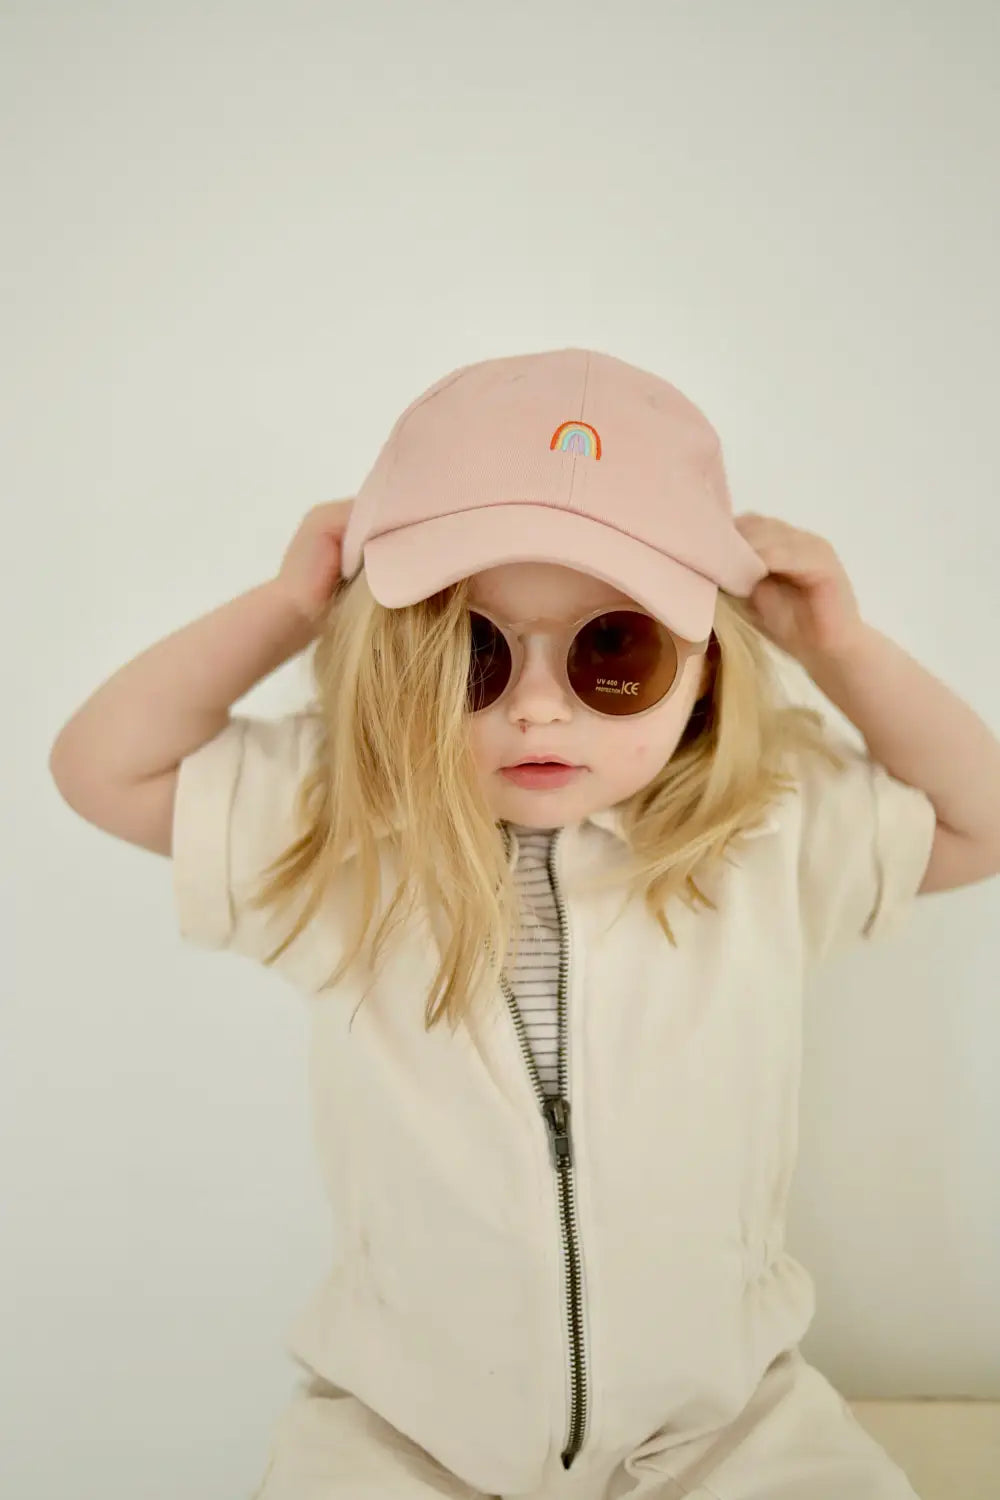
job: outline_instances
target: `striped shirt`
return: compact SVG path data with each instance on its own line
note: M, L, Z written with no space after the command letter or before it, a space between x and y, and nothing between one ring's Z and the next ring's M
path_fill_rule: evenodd
M508 827L516 836L519 848L518 861L514 874L522 915L520 946L516 961L508 965L505 972L524 1022L528 1038L546 1096L558 1094L558 986L560 943L558 908L548 873L547 860L555 829L536 829L508 823Z

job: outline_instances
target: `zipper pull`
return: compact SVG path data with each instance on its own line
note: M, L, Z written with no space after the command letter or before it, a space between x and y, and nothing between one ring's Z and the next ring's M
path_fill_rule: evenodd
M561 1097L547 1097L543 1106L543 1112L550 1135L550 1152L553 1164L558 1168L573 1165L569 1112L569 1102Z

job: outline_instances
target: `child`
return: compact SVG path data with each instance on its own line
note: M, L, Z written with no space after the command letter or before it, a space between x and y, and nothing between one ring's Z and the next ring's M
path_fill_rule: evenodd
M472 364L443 378L402 413L356 499L310 511L274 579L155 646L105 685L64 730L51 764L65 798L100 826L171 856L181 933L275 967L308 1002L314 1132L341 1242L328 1275L289 1333L303 1383L277 1426L258 1500L511 1496L725 1500L913 1500L909 1482L797 1348L814 1314L813 1282L784 1246L784 1218L796 1151L802 982L820 959L900 924L918 890L967 883L1000 869L1000 840L946 843L930 796L826 729L819 713L783 701L764 638L797 653L847 709L865 693L863 661L905 672L858 617L848 584L827 544L760 517L733 518L718 438L701 412L669 383L599 352L571 349ZM230 715L229 706L266 673L313 641L316 701L278 722Z

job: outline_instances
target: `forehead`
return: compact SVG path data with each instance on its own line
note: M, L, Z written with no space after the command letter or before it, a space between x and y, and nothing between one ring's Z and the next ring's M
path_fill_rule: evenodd
M633 604L631 597L600 578L562 565L538 562L518 562L499 565L470 576L468 591L469 603L482 605L509 619L526 619L539 614L573 619L593 609L609 605Z

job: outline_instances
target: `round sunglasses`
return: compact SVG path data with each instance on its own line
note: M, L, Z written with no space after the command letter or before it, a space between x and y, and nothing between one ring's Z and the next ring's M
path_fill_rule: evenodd
M502 702L520 676L525 652L519 635L530 626L554 638L561 683L584 708L599 715L638 717L661 705L676 688L689 657L705 654L712 637L694 643L677 636L649 612L633 608L598 608L570 623L542 617L520 622L503 621L481 606L469 610L471 645L468 690L468 707L473 714Z

